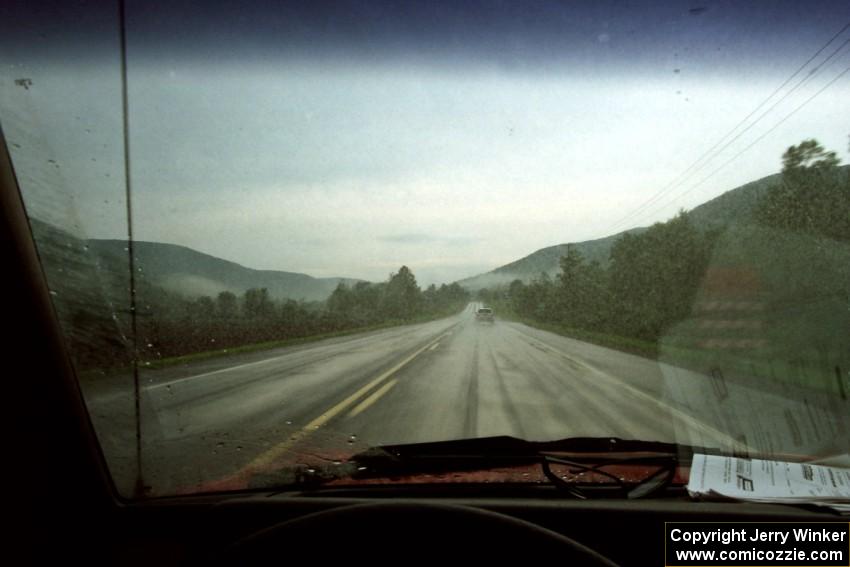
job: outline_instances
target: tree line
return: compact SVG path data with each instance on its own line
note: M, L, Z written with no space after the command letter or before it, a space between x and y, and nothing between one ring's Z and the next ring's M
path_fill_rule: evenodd
M152 360L206 351L236 348L246 345L315 336L380 325L408 323L451 314L462 309L470 299L469 293L457 284L420 288L412 271L403 265L397 273L391 274L387 281L378 283L358 282L350 286L341 282L325 302L301 302L290 299L280 300L272 298L266 288L252 288L239 295L229 291L222 291L216 296L186 297L152 286L138 289L137 328L140 359Z
M481 291L479 295L486 302L506 304L513 312L530 319L580 330L635 338L650 342L656 341L665 329L689 313L701 278L708 264L716 232L701 232L695 228L686 213L681 213L669 221L655 224L641 234L626 234L615 242L611 250L609 264L606 268L596 261L588 262L575 246L569 246L565 255L560 258L560 270L554 278L544 273L527 284L517 278L507 288Z
M847 255L850 242L850 177L833 152L826 151L816 140L806 140L784 152L781 181L771 186L760 196L750 217L735 227L699 229L684 210L668 221L657 223L640 233L626 233L613 244L607 265L585 259L576 247L570 246L560 260L558 273L553 277L543 272L528 283L518 279L506 286L479 291L481 300L499 305L527 320L550 324L567 330L633 339L657 351L661 339L682 322L693 318L696 296L704 291L708 269L733 265L731 286L742 285L742 274L757 273L764 310L757 322L773 340L775 348L811 349L833 352L840 348L837 330L850 328L850 276L847 272Z

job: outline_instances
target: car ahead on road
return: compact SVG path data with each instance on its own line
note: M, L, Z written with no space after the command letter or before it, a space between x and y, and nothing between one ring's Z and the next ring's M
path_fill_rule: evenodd
M477 322L482 323L494 323L495 319L492 309L488 307L482 307L477 310L475 317Z

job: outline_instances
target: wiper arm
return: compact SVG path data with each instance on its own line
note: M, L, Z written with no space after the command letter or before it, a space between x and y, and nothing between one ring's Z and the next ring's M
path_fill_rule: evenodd
M588 493L582 489L579 483L568 481L554 472L551 467L552 464L562 464L571 467L568 473L572 475L590 473L602 476L610 479L617 490L612 496L620 496L629 499L643 498L662 491L669 487L675 477L678 464L678 458L674 452L668 455L627 457L608 459L592 464L587 464L550 455L542 455L542 467L545 475L555 487L578 499L589 499ZM616 465L639 465L659 467L645 477L635 482L627 482L621 477L604 470L605 467ZM599 483L594 483L594 488L600 488Z

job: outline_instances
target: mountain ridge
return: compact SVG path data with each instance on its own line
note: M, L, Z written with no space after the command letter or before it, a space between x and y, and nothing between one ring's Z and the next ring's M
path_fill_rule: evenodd
M352 284L362 280L339 277L318 278L303 273L278 270L258 270L178 244L134 240L133 247L137 265L147 281L160 286L167 290L187 295L216 295L225 290L239 295L251 288L266 288L272 298L281 300L288 299L311 301L321 301L327 299L340 282ZM126 257L126 241L111 239L88 239L87 244L93 252L109 263L123 261Z
M458 280L457 283L473 291L487 287L507 284L516 279L528 282L544 273L553 278L559 271L559 259L566 251L568 246L575 246L588 262L596 261L603 265L607 264L611 248L616 240L628 233L641 233L649 227L635 227L604 237L580 242L559 244L539 249L517 260L505 264L485 273ZM781 180L781 173L775 173L741 185L695 207L686 213L697 228L704 230L719 228L750 218L758 199L772 186ZM846 171L850 171L850 166L841 166Z

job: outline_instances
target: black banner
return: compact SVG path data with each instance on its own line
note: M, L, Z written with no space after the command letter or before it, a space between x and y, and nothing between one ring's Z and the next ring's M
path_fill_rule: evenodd
M850 566L850 522L821 522L803 523L765 522L743 523L700 523L676 522L665 524L665 566L695 567L700 566L808 566L815 567Z

